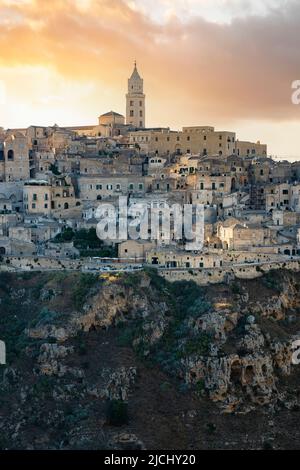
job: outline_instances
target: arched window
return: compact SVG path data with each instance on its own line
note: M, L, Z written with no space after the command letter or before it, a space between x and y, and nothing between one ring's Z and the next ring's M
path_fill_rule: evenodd
M64 204L64 209L69 209L69 204L67 203Z
M9 150L7 155L7 159L10 161L13 161L14 159L14 152L13 150Z

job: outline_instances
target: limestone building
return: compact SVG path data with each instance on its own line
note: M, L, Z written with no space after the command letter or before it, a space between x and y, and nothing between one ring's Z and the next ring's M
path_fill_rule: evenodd
M267 146L263 144L237 141L235 132L223 131L218 131L209 126L194 126L190 127L183 127L181 131L173 131L168 128L154 129L145 129L132 132L129 133L129 143L131 147L137 146L145 153L161 155L172 154L197 154L201 156L212 156L225 157L234 156L247 157L266 156L267 152Z
M128 81L128 92L126 96L126 124L138 128L145 128L145 95L143 91L143 80L140 76L138 72L136 63L135 61L134 70L131 76Z
M23 134L17 132L13 133L8 133L4 140L0 149L0 181L4 181L8 182L13 181L23 181L30 177L30 159L29 150L26 139Z
M57 213L68 210L75 207L75 195L73 186L69 178L63 176L59 177L53 177L51 181L43 180L32 180L26 181L24 185L23 196L24 209L26 214L35 214L54 215Z
M102 115L98 119L98 126L96 126L94 130L94 134L98 136L108 137L112 137L117 136L122 134L126 131L125 120L124 116L114 111L110 111Z

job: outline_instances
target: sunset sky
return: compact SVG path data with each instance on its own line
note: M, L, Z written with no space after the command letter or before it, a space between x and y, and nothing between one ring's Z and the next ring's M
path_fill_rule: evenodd
M236 130L239 139L267 142L270 154L286 157L300 158L300 107L291 103L291 83L300 77L300 0L0 0L0 127L27 127L32 124L49 125L56 123L60 125L96 124L99 115L112 109L124 114L127 79L131 73L135 58L145 84L147 112L147 126L169 126L175 130L188 125L212 125L221 130Z

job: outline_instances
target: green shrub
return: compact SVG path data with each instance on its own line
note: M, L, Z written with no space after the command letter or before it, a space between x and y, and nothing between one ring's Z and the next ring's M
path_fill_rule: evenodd
M197 381L196 386L196 391L198 394L202 394L202 393L205 389L205 381L202 379L201 379Z
M237 295L241 293L241 289L238 283L234 282L231 286L231 289L232 293Z
M121 347L126 347L131 346L134 339L135 333L133 328L128 327L124 329L122 329L120 334L118 338L118 345Z
M127 403L121 400L110 400L107 405L106 414L106 418L107 424L114 426L120 426L128 424L128 408Z
M82 356L86 355L88 350L87 351L86 340L86 336L83 331L80 331L74 339L75 343L75 349L77 353L81 356Z
M207 355L210 349L211 339L209 335L205 333L201 333L201 334L195 337L191 338L187 340L184 346L183 353L184 356L188 356L193 354L206 355Z
M75 306L79 310L83 305L88 294L90 290L96 283L98 279L97 275L92 274L88 273L82 273L78 281L75 285L72 292L73 297Z
M215 432L217 428L215 424L213 423L207 423L206 428L209 434L211 434L215 433Z
M42 326L50 324L54 324L55 322L63 317L63 314L60 312L52 311L45 307L43 307L38 316L31 323L31 327Z
M281 285L278 273L275 272L277 271L271 271L267 273L261 278L262 280L262 282L266 287L279 293L281 292Z
M164 382L160 385L160 389L162 392L166 392L172 389L172 387L170 383L168 382Z

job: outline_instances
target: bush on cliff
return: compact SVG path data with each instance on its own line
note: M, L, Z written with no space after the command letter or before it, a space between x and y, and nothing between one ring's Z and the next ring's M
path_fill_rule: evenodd
M114 426L120 426L128 424L128 408L127 403L121 400L110 400L107 405L106 412L106 418L107 424Z

